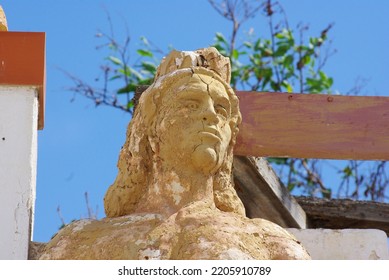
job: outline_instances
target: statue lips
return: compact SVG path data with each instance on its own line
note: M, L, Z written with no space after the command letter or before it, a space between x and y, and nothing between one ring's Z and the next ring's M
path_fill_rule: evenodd
M204 139L208 139L215 143L212 144L215 144L222 141L220 135L219 131L215 128L211 127L205 127L204 129L198 132L200 135L201 139L206 140Z

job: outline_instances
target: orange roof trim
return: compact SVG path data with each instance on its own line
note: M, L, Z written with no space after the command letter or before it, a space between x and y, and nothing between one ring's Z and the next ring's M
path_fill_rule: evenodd
M36 86L38 89L39 111L38 122L38 129L43 129L44 125L45 99L45 86L46 78L45 55L45 33L41 32L0 32L0 84L9 85L25 85Z

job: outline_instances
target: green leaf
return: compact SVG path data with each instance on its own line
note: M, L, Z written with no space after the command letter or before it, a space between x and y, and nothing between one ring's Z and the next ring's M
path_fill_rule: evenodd
M244 46L251 49L253 46L254 45L250 42L246 41L242 44L244 44Z
M291 65L293 64L294 57L292 56L294 55L287 55L284 60L283 63L284 67L287 68Z
M289 192L293 191L294 187L295 189L296 184L291 182L289 182L287 186L287 188Z
M114 75L116 76L112 76L109 80L111 81L122 77L121 75Z
M153 57L153 53L151 51L142 49L138 49L137 52L138 54L144 57Z
M117 70L117 71L125 76L130 77L131 75L131 69L127 66L125 67Z
M289 49L289 46L285 44L281 44L277 49L274 54L275 57L280 57L286 54L286 53Z
M263 57L267 57L272 56L273 53L271 49L269 48L263 48L262 50L261 48L261 53Z
M109 56L106 58L116 65L121 66L123 65L122 61L118 58L113 56Z
M227 44L227 42L222 33L218 32L217 32L215 36L216 36L216 40L220 42L224 42L222 43Z
M285 34L281 33L278 33L274 36L278 39L284 39L285 38Z
M255 43L254 47L254 51L256 51L260 50L261 46L261 39L258 39Z
M310 44L312 44L314 47L317 43L317 38L313 37L312 36L309 40Z
M293 88L292 87L288 82L289 81L284 80L283 82L282 80L282 86L285 87L285 88L288 93L292 93L293 92Z
M236 61L238 59L239 55L239 54L238 50L234 49L232 53L232 59L233 57Z
M352 176L353 175L352 168L351 170L350 166L346 166L343 170L343 174L344 174L343 178L347 178Z
M145 62L145 61L141 63L143 69L151 73L151 74L155 74L157 68L155 64L150 62Z
M149 85L147 86L151 85L154 79L154 77L149 77L151 78L142 79L144 80L139 80L139 85Z
M327 76L323 71L319 71L319 75L322 80L327 80Z
M328 78L327 83L328 81L328 87L330 88L333 84L333 78L331 77L332 78Z
M143 80L143 76L137 71L133 68L129 67L130 72L135 75L137 79L142 80Z
M311 57L307 55L303 57L303 61L304 65L308 64L310 62L311 58Z
M270 81L270 85L272 90L275 91L280 91L280 84L278 84L278 83L274 81Z
M117 94L123 94L133 92L136 90L136 85L132 84L129 84L124 87L118 90L117 89Z
M127 104L127 109L130 109L134 107L134 103L132 99L131 102L130 100Z

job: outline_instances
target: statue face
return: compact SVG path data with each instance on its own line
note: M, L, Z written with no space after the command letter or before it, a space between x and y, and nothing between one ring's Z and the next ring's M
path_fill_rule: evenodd
M221 165L225 158L227 149L231 139L231 129L230 125L231 113L231 106L228 95L223 84L216 80L208 76L199 74L193 74L195 75L186 77L172 85L170 92L165 93L162 99L162 104L161 109L158 113L160 117L160 124L157 133L159 140L159 155L164 162L172 165L177 168L183 169L188 168L207 173L216 171Z

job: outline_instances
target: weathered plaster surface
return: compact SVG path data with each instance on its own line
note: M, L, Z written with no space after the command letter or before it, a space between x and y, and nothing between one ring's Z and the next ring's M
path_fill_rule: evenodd
M0 201L1 208L0 215L0 222L1 226L0 235L0 259L27 259L29 241L31 240L31 229L33 225L36 179L37 143L37 125L38 111L37 92L34 87L28 87L6 86L0 85L0 192L1 190Z
M121 151L118 163L119 173L114 183L109 187L104 200L107 218L99 221L78 221L64 228L48 244L41 259L308 259L309 255L296 239L282 228L266 220L246 218L243 205L235 191L231 172L233 155L233 148L241 119L237 97L229 85L230 79L230 66L228 58L223 57L213 47L192 52L173 52L163 60L157 71L154 83L143 93L128 129L126 141Z
M299 239L311 255L312 259L321 260L376 260L381 259L388 260L389 257L386 232L374 229L345 229L341 230L323 229L287 229Z
M98 221L78 221L71 224L59 232L48 245L41 259L272 259L307 258L306 252L292 236L288 234L281 228L265 220L257 219L250 220L237 214L223 212L215 208L211 209L202 202L197 202L183 208L165 220L160 215L144 214L135 214L113 218L108 218Z

